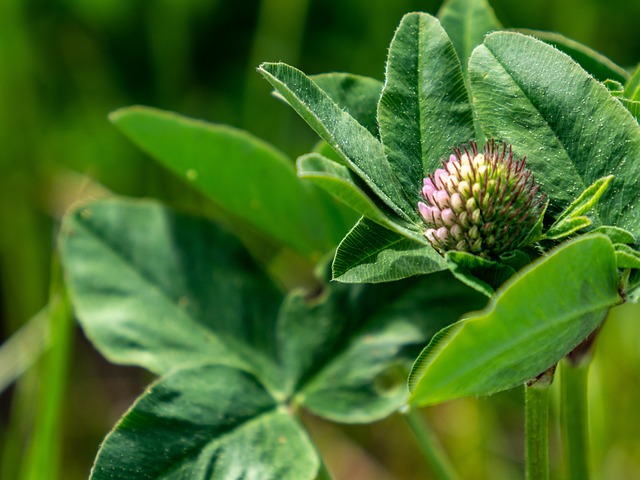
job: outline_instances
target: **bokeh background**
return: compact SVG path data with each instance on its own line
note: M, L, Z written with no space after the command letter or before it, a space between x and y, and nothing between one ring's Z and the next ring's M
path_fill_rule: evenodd
M47 327L40 310L47 304L56 231L62 213L76 199L106 190L125 195L155 197L174 205L192 205L198 201L184 186L129 144L106 119L109 112L125 105L144 104L246 129L294 157L311 149L316 137L286 106L269 95L270 88L254 70L261 61L286 61L309 73L345 71L382 79L387 46L403 13L418 10L436 14L440 0L246 0L233 2L217 0L0 0L0 479L85 479L101 439L152 377L137 369L112 366L93 350L75 327L61 340ZM596 479L640 479L640 316L638 307L626 306L615 311L600 335L591 372L591 422ZM522 458L522 392L517 390L485 399L457 401L426 412L464 478L519 478ZM556 31L593 47L624 67L633 68L640 60L640 0L493 0L496 13L503 25ZM370 426L340 427L309 418L305 419L337 479L398 479L431 478L404 425L392 419ZM551 453L555 479L562 477L557 430L552 432ZM48 355L51 336L68 344L67 354ZM33 462L45 463L45 468L32 469ZM46 469L48 477L33 477Z

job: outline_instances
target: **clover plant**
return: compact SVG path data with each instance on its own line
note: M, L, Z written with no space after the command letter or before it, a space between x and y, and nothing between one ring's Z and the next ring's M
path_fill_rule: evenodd
M407 418L439 478L455 478L455 470L426 432L414 409L465 397L485 396L525 384L526 477L548 478L547 403L556 367L560 361L567 478L589 478L585 411L586 373L591 346L610 309L640 296L640 188L640 108L640 69L630 73L590 49L555 33L504 31L485 0L449 0L436 18L423 12L405 14L390 43L384 82L343 72L309 76L284 63L264 63L258 69L275 90L321 137L320 144L297 160L297 174L287 156L247 133L144 107L124 108L110 118L129 138L209 199L218 221L173 211L152 201L110 199L81 204L64 220L60 245L67 283L77 316L91 342L112 362L142 366L159 377L115 426L100 449L90 478L196 478L307 479L329 477L299 416L303 410L339 423L368 423L399 412Z

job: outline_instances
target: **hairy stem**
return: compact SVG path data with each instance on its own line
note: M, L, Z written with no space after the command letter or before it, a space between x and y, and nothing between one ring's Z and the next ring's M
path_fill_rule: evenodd
M545 480L549 478L548 443L548 415L549 393L554 374L555 366L536 379L525 384L525 464L526 480Z
M437 478L441 480L454 480L459 478L444 450L433 433L429 428L424 419L414 410L410 409L402 415L405 420L412 431L418 443L422 453L429 463Z

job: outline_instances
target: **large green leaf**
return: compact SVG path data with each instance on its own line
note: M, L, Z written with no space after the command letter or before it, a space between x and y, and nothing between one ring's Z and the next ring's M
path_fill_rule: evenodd
M274 325L281 296L258 269L238 242L203 220L177 215L154 203L142 201L109 200L85 205L66 217L62 226L60 247L67 281L77 317L90 340L113 362L142 366L158 374L186 365L216 362L251 368L273 382L275 368L273 345Z
M291 400L315 410L316 414L353 422L378 420L406 402L405 373L388 386L389 374L396 372L399 363L406 367L435 330L453 322L461 313L481 306L485 299L453 279L448 272L419 282L413 279L386 285L332 285L317 297L309 298L310 292L294 292L284 300L234 239L222 233L209 222L174 213L149 201L130 202L110 199L84 205L64 220L60 244L66 277L77 316L88 337L103 354L115 362L142 366L159 374L203 364L226 365L252 372L278 399L284 409ZM343 372L340 380L325 381L337 371ZM384 313L403 309L405 316ZM450 303L451 295L459 295L458 302ZM426 315L429 305L435 313Z
M454 279L447 271L419 279L414 278L383 285L361 285L357 286L332 284L327 293L327 300L316 303L308 301L301 295L289 296L281 311L278 327L279 353L297 403L323 417L346 423L371 422L389 415L407 401L406 377L412 361L421 347L439 329L456 320L462 313L481 307L486 302L483 297Z
M580 343L602 322L608 309L621 302L617 287L616 257L612 243L606 236L596 234L582 237L567 243L532 264L510 280L498 291L487 308L455 324L437 335L425 349L416 362L410 377L411 403L419 405L429 405L467 396L487 395L517 386L535 377L555 364Z
M519 32L536 37L545 42L554 46L568 55L599 81L613 80L624 83L629 77L628 72L603 55L589 47L555 32L542 31L525 29L518 29Z
M297 178L292 161L273 147L246 132L222 125L215 125L146 107L130 107L114 112L110 118L131 140L157 160L186 180L228 212L262 232L308 257L316 260L335 246L355 219L345 219L331 211L331 201L324 193L308 183Z
M474 136L473 117L459 61L452 44L436 18L423 13L412 13L404 16L391 42L386 69L386 79L378 109L378 119L381 137L389 163L403 186L405 196L416 211L424 176L433 172L440 162L451 154L451 147L466 142Z
M446 269L446 264L444 260L426 241L420 234L403 235L364 218L362 218L352 229L338 246L333 265L333 275L336 280L348 283L372 283L387 282L421 274L426 274Z
M535 173L537 182L550 198L549 213L556 215L571 203L577 195L600 178L614 174L611 186L594 209L594 225L612 225L627 229L636 235L640 234L640 191L637 187L637 180L640 176L640 127L634 118L609 92L605 86L595 80L568 56L539 40L515 33L493 33L486 37L485 43L474 51L470 64L470 77L477 114L485 134L512 143L515 156L526 156L529 168Z
M326 93L308 77L298 70L282 63L266 63L260 66L259 70L272 85L310 126L341 156L360 178L364 180L377 196L402 218L409 222L418 218L417 208L406 199L402 193L399 182L392 171L384 153L383 147L376 137L372 134L353 117L332 100Z
M502 27L489 3L485 0L447 0L442 6L438 14L438 18L451 40L461 61L463 71L467 71L469 59L474 48L482 43L485 35Z
M97 458L90 479L95 480L130 479L239 479L243 478L295 480L314 479L319 467L319 461L312 444L298 422L283 410L259 382L249 374L226 366L204 366L191 369L179 370L165 377L150 387L125 415L104 441Z
M383 85L381 81L367 77L345 73L328 73L311 76L311 79L323 90L327 93L336 104L345 110L376 137L378 136L378 124L376 115L378 102L380 97Z

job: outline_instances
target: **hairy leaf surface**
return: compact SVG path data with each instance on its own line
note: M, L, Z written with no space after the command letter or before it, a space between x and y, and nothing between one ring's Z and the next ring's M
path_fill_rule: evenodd
M419 233L412 233L412 238L391 230L369 220L362 218L347 235L338 247L333 264L333 275L336 280L349 283L375 283L392 281L416 275L432 273L447 268L444 260L426 241Z
M254 370L274 382L275 374L273 331L281 296L237 241L204 220L176 214L152 202L115 199L86 204L63 221L60 246L67 281L77 316L86 334L107 358L116 363L142 366L157 374L163 374L175 368L201 363L223 363Z
M455 280L448 272L441 272L428 277L408 279L391 284L358 286L331 284L331 300L310 307L301 295L289 296L283 307L278 328L281 360L295 395L296 402L320 416L336 421L348 423L369 422L391 414L407 401L406 378L413 360L420 349L435 332L455 321L462 313L479 308L485 304L486 298Z
M379 140L347 112L343 110L330 96L301 71L282 63L265 63L258 69L272 85L296 111L343 159L359 177L363 179L376 195L402 219L409 222L418 218L416 208L407 201L403 194L399 183L388 162L382 145Z
M381 137L389 163L402 185L405 195L415 211L424 177L450 156L452 147L466 142L474 136L472 112L459 61L449 37L434 17L421 13L411 13L404 16L394 36L390 46L386 69L386 78L378 109L378 119Z
M477 114L485 134L512 143L515 156L527 156L527 166L534 172L537 182L550 198L549 213L556 215L569 205L582 191L602 177L615 175L610 187L593 210L594 225L610 225L627 229L636 235L640 234L640 191L637 187L637 180L640 176L640 127L634 118L609 92L605 86L595 80L568 56L539 40L515 33L493 33L474 51L470 64L470 77Z
M174 372L155 383L134 404L104 441L92 470L91 480L108 480L119 478L136 480L237 478L297 480L314 479L320 462L310 440L298 421L282 410L264 387L251 374L225 366L202 366Z
M521 33L533 36L555 47L568 55L583 68L601 82L612 80L624 83L629 77L629 73L623 68L619 66L602 54L585 45L564 36L556 32L543 31L526 29L517 29Z

